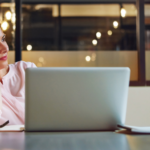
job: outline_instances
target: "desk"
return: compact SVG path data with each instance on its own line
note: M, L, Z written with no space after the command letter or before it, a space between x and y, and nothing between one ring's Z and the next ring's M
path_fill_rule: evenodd
M0 136L0 150L149 150L150 148L150 135L128 135L120 134L112 132L87 132L69 133L43 132L27 132L29 133L21 132L8 132L2 133L1 131Z

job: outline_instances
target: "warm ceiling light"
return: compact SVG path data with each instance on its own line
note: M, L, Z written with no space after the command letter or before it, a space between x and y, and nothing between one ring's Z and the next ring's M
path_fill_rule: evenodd
M110 37L112 35L112 31L110 30L109 29L107 33Z
M10 11L7 11L5 14L6 19L9 20L10 20L12 15Z
M32 45L27 45L27 50L30 51L32 50Z
M11 19L12 23L15 23L16 19L16 17L15 13L12 13L12 18Z
M43 63L44 62L44 58L42 57L41 57L38 59L40 60L38 61Z
M115 29L118 28L118 24L119 25L117 21L114 21L113 24L113 26Z
M93 38L92 43L95 47L96 46L98 42L96 41L98 40L94 39Z
M42 64L41 63L37 63L37 67L42 67Z
M17 29L16 28L15 23L13 26L13 30Z
M101 34L102 33L98 32L97 31L96 36L99 40L101 38Z
M121 16L124 17L126 16L126 10L123 8L121 8Z
M1 25L3 31L6 31L8 28L8 22L7 21L3 21Z
M91 59L91 57L90 56L86 56L85 59L88 63Z

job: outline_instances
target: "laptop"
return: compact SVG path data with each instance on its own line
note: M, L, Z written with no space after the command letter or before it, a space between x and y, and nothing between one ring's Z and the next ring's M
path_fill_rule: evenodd
M108 131L117 129L117 124L124 124L125 122L128 92L130 73L130 69L125 67L120 68L95 67L52 67L48 68L26 68L25 91L25 131L104 131L108 130Z

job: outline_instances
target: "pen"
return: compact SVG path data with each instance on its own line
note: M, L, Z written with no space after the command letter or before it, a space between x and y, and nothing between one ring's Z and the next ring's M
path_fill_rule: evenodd
M2 128L8 124L9 122L9 120L6 121L6 122L1 125L0 124L0 128Z

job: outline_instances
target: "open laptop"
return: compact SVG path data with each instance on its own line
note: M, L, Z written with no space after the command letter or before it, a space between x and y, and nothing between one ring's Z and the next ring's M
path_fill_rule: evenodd
M28 131L94 131L109 130L113 130L117 129L117 124L124 124L125 122L126 111L128 91L129 84L130 72L129 68L125 68L85 67L54 67L50 68L30 68L26 69L25 97L25 130Z

